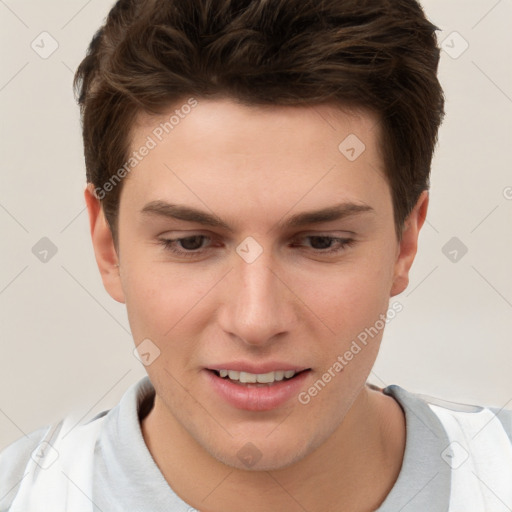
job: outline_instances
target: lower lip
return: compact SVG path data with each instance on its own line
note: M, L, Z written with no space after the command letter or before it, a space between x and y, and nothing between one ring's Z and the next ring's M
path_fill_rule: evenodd
M266 411L274 409L284 404L291 398L298 395L310 371L304 371L289 380L277 381L271 385L266 385L261 387L249 386L235 383L228 379L219 377L215 372L205 369L206 376L214 390L225 400L234 407L250 411Z

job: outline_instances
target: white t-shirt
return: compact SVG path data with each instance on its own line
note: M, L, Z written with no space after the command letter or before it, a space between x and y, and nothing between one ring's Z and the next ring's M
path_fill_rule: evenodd
M156 465L142 437L140 422L151 409L155 391L148 377L144 377L126 392L117 406L98 415L86 424L77 426L67 420L52 426L39 429L13 443L0 453L0 512L126 512L191 512L195 510L176 495ZM403 463L397 481L377 512L510 512L512 508L512 411L458 404L412 393L395 384L381 390L396 400L405 412L406 426L406 443Z

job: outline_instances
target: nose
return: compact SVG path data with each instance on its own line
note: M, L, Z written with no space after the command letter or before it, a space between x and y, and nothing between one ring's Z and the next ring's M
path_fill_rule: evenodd
M250 264L235 254L234 263L235 267L227 277L226 296L218 316L222 329L231 336L238 339L248 345L257 346L268 345L292 330L297 318L294 302L294 295L291 290L292 283L288 283L273 260L272 256L265 251L255 260Z

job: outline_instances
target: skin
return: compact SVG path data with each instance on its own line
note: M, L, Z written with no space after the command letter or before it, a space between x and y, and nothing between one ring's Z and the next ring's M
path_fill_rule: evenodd
M395 233L391 195L378 146L379 122L371 112L342 110L332 105L263 108L243 106L228 99L199 100L198 106L137 165L124 181L120 202L118 253L91 183L85 190L96 260L107 292L126 306L135 344L149 337L161 353L146 369L156 391L155 405L141 424L144 441L165 478L177 494L194 508L205 512L372 511L380 505L398 478L405 447L405 421L403 411L394 399L365 385L382 340L382 330L305 406L295 397L274 410L254 412L234 408L217 395L204 379L204 368L214 363L239 359L257 362L276 360L311 368L302 389L307 391L347 349L355 338L387 312L391 299L408 286L408 274L416 253L419 233L427 212L429 194L425 190L406 221L400 242ZM296 213L319 209L344 201L371 206L374 210L334 221L283 230L276 223ZM219 216L233 231L140 213L145 204L155 200L188 205ZM139 148L159 123L170 116L140 116L132 131L132 148ZM174 255L157 240L196 235L208 237L178 248L206 252L190 259ZM337 148L352 132L363 141L367 149L352 163ZM254 238L264 251L249 265L235 250L248 235ZM320 253L331 247L312 237L319 235L354 239L354 243L329 256ZM236 454L249 441L261 452L261 459L249 469Z

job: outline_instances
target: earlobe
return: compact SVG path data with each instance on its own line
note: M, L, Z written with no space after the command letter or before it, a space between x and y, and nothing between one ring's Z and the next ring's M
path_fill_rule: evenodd
M118 255L115 246L110 228L104 214L100 201L94 193L94 185L90 182L84 190L84 196L88 211L91 237L96 260L102 279L105 288L111 297L118 302L125 303L125 301L118 264Z
M390 294L391 298L403 292L407 287L409 283L409 272L417 252L419 233L425 221L428 208L429 196L427 190L424 190L420 196L415 206L404 223L404 227L395 264L393 283Z

